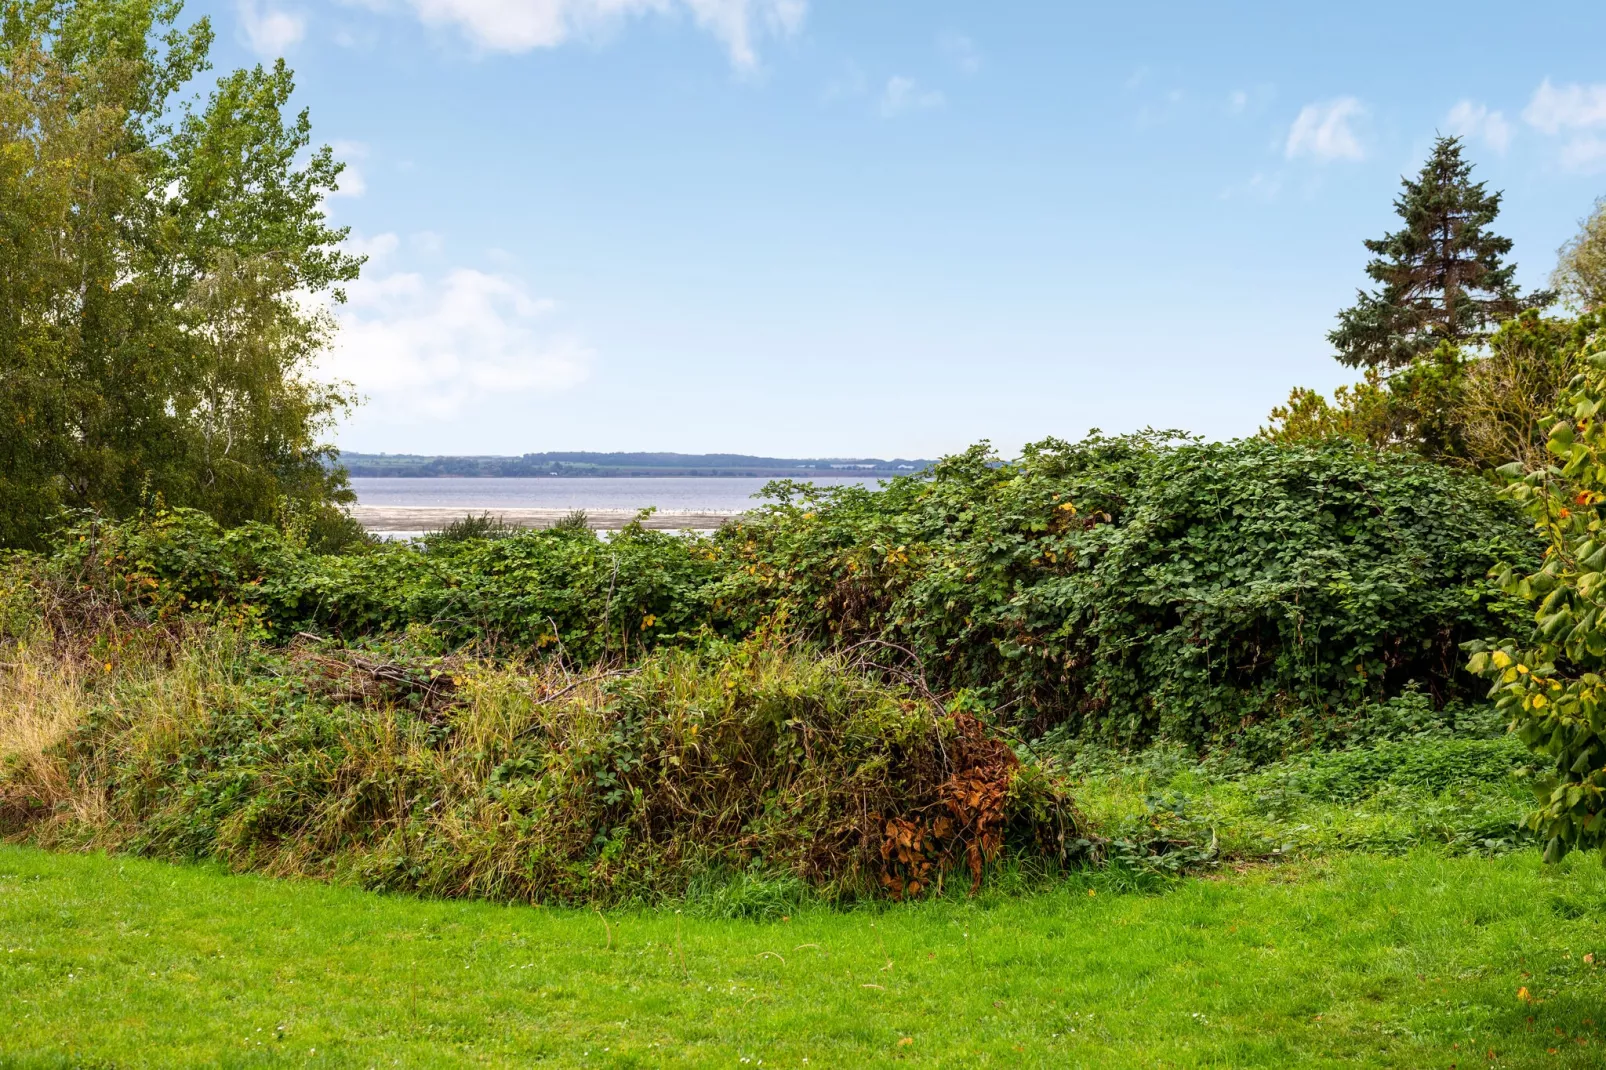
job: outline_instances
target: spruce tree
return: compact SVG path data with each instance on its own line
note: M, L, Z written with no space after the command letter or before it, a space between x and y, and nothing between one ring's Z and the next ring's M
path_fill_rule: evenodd
M1547 293L1519 295L1514 282L1515 264L1502 263L1513 242L1488 230L1498 214L1502 195L1471 181L1472 165L1462 158L1460 139L1440 136L1417 179L1402 178L1403 192L1394 203L1405 227L1364 244L1374 256L1365 271L1380 287L1370 293L1358 292L1357 304L1339 313L1339 327L1328 334L1342 364L1393 370L1433 351L1442 341L1461 346L1480 343L1492 325L1511 317L1530 305L1546 305L1553 297Z

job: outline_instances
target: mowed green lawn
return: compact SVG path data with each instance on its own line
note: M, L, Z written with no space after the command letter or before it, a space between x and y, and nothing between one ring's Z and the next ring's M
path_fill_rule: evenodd
M1606 974L1585 955L1606 960L1606 875L1588 858L1546 871L1530 853L1495 860L1356 856L1177 883L1161 895L1119 894L1074 882L1052 893L839 912L813 908L785 921L711 921L662 912L596 912L412 900L133 859L0 847L0 1066L52 1066L704 1066L1000 1065L1005 1066L1603 1066Z

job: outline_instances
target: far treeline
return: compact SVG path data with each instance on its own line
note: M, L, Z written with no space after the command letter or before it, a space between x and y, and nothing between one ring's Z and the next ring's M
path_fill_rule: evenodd
M56 742L0 767L0 821L62 828L93 810L128 843L184 854L341 859L381 886L585 896L639 879L682 884L698 851L737 866L767 858L847 886L873 871L893 894L916 894L947 859L980 871L1010 829L1058 860L1097 851L1032 743L1058 740L1137 748L1157 740L1254 762L1365 737L1401 701L1453 728L1493 702L1542 760L1535 830L1553 857L1606 842L1606 336L1606 203L1596 205L1541 292L1521 292L1497 221L1502 197L1475 180L1459 140L1442 137L1395 202L1400 228L1368 243L1371 282L1329 335L1338 359L1364 377L1330 398L1298 388L1257 437L1212 445L1175 432L1037 443L1010 459L982 444L871 489L776 482L773 502L708 537L627 529L605 542L574 524L535 533L465 527L401 546L368 540L342 508L352 496L325 436L350 399L309 376L336 326L326 309L363 267L322 213L342 167L287 106L293 83L284 64L227 72L200 98L183 96L206 68L212 32L205 19L183 28L170 0L42 0L5 6L0 30L0 544L15 550L0 572L0 627L34 686ZM433 810L417 772L444 748L463 759L430 767L462 804ZM484 863L472 879L451 868L470 855Z
M865 476L897 476L927 470L934 462L927 459L827 458L794 459L725 454L562 452L529 453L519 456L428 456L397 454L373 454L339 451L329 461L354 477L556 477L667 476L797 478L824 475Z

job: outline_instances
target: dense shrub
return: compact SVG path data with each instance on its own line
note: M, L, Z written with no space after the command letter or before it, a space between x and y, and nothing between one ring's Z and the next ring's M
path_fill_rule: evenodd
M1545 858L1555 862L1574 849L1599 849L1606 855L1606 622L1606 425L1606 332L1595 333L1581 358L1582 370L1565 396L1546 445L1554 463L1525 473L1518 464L1505 469L1508 496L1522 504L1548 545L1541 568L1523 559L1505 563L1498 576L1505 591L1528 609L1526 625L1468 644L1470 670L1488 677L1491 697L1516 734L1540 756L1545 767L1535 781L1539 806L1529 817L1529 827L1546 841Z
M1017 464L1000 464L983 446L941 462L928 476L896 480L883 491L782 486L782 501L717 534L724 565L718 604L747 622L783 609L794 626L845 645L871 637L894 641L919 658L930 677L1039 730L1063 723L1074 733L1129 744L1160 736L1197 744L1232 737L1258 722L1293 718L1313 723L1418 683L1436 706L1466 693L1456 644L1512 619L1512 606L1485 577L1494 562L1535 556L1519 516L1485 482L1429 464L1344 443L1292 447L1256 441L1206 445L1147 436L1032 445Z
M921 695L868 678L844 661L768 639L653 655L632 671L571 680L551 663L538 670L420 653L420 634L360 649L303 643L280 649L245 640L237 630L191 627L140 632L100 660L72 659L38 638L0 670L9 698L0 713L0 831L48 844L97 845L174 858L218 858L237 868L352 880L371 887L509 900L576 902L656 899L745 874L806 884L825 895L917 894L949 872L971 883L1011 842L1020 855L1055 865L1085 851L1068 798L971 719L939 713Z
M65 532L51 566L57 580L106 588L157 617L225 604L249 609L266 634L284 640L306 630L350 638L403 630L410 624L426 624L447 646L477 645L507 653L560 652L584 662L629 656L671 639L700 634L710 622L709 586L715 575L713 550L705 541L631 525L605 541L576 525L490 537L434 537L422 544L382 543L339 555L317 553L270 526L255 524L224 530L202 512L174 509L116 524L89 519Z
M1346 443L1291 447L1257 440L1217 445L1143 436L1035 445L1009 465L979 447L879 489L775 484L779 501L707 538L628 528L603 541L579 526L518 534L469 526L415 545L383 545L323 556L262 524L225 531L197 512L173 511L114 525L87 521L67 535L50 566L59 583L103 589L157 617L225 603L253 616L265 633L284 641L302 630L349 639L425 624L445 645L518 656L562 652L573 664L634 657L656 648L746 636L768 620L936 688L965 709L1038 735L1050 730L1129 745L1164 737L1197 746L1236 741L1267 758L1345 734L1353 709L1419 689L1433 709L1466 696L1457 644L1511 623L1513 606L1486 578L1494 562L1532 558L1532 540L1516 511L1479 478Z

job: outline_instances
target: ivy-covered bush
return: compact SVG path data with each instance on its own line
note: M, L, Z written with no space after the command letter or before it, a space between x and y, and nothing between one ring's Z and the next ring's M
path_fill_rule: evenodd
M1606 337L1597 331L1580 360L1584 369L1574 381L1546 445L1555 463L1528 473L1515 464L1503 470L1509 481L1506 494L1525 508L1548 547L1537 570L1528 562L1508 562L1497 574L1503 589L1531 609L1532 626L1523 636L1470 642L1470 670L1491 679L1491 696L1518 736L1547 761L1535 782L1540 806L1529 818L1529 826L1546 840L1545 859L1555 862L1574 849L1606 848L1606 510L1606 420Z
M319 554L272 527L256 523L224 530L203 512L173 509L115 524L89 519L65 532L50 568L73 584L103 587L159 616L221 605L244 607L267 636L286 640L302 630L350 638L425 624L449 646L476 645L504 652L560 651L579 662L632 657L665 641L701 634L710 620L709 588L715 574L712 548L703 540L630 525L605 542L584 528L563 527L493 538L430 538L422 544L382 543L343 554Z
M1496 561L1531 559L1534 545L1515 509L1482 480L1417 460L1343 443L1289 447L1261 441L1208 444L1147 436L1036 443L1016 463L1002 464L983 446L941 462L928 477L898 479L882 491L783 486L781 502L718 534L723 570L718 603L748 620L783 609L795 627L847 644L878 637L917 655L929 677L1040 731L1052 726L1129 745L1160 736L1195 744L1241 737L1258 722L1285 721L1291 729L1263 738L1285 750L1345 706L1397 694L1415 682L1438 704L1466 694L1457 645L1512 620L1513 606L1486 577Z
M47 568L64 585L102 590L157 616L226 604L281 642L301 631L347 639L425 625L447 646L523 656L561 652L573 663L631 660L652 649L748 635L768 622L902 675L949 693L955 709L984 715L1030 737L1049 732L1131 746L1161 737L1196 746L1231 743L1258 760L1348 735L1352 709L1418 688L1434 708L1468 696L1458 645L1513 626L1517 605L1487 578L1496 562L1538 560L1520 511L1482 479L1354 444L1285 445L1255 440L1216 445L1152 435L1037 444L1006 465L981 446L879 489L773 484L778 500L708 538L628 528L605 540L580 528L424 540L328 556L262 524L223 531L201 514L178 510L112 525L90 520L68 533Z

